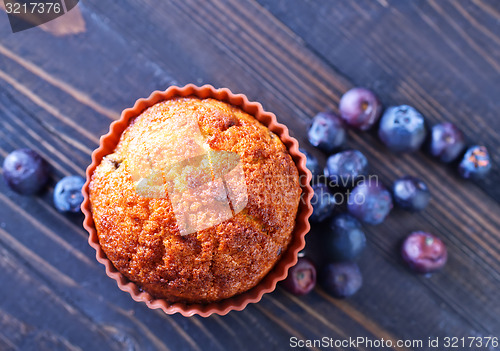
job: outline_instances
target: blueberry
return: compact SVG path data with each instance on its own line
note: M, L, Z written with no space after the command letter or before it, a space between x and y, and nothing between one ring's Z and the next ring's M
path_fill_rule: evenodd
M318 161L316 157L304 149L300 148L299 147L299 151L303 153L306 157L306 167L310 170L312 174L313 180L322 174L322 171Z
M347 150L333 155L328 158L325 169L325 174L328 178L332 186L353 187L358 179L366 174L368 162L365 156L360 151L354 150Z
M311 200L311 203L313 207L313 212L310 218L311 222L321 222L325 220L331 216L336 205L336 201L334 195L330 193L329 189L326 185L322 183L314 184L312 186L314 194Z
M434 126L431 131L431 138L429 147L429 151L431 155L439 159L443 162L448 163L456 160L465 147L465 140L464 135L460 129L453 124L446 122Z
M426 134L426 130L424 117L413 107L406 105L389 107L382 116L378 133L381 140L390 150L397 152L410 152L418 150L424 141Z
M459 172L462 177L466 179L480 179L485 177L490 171L492 167L491 160L487 148L484 146L475 145L467 149L463 158L459 166Z
M316 270L315 266L312 261L305 257L299 257L297 264L289 269L287 278L282 282L282 286L287 290L293 294L298 295L303 295L307 294L315 288L316 282Z
M24 195L31 195L37 193L47 184L49 177L49 168L47 162L36 152L30 149L19 149L9 154L5 159L3 165L3 170L4 178L8 186L13 190Z
M346 129L342 120L334 114L330 112L323 112L316 115L313 120L308 132L308 139L311 144L312 145L328 153L333 151L343 145L346 139Z
M339 110L341 117L348 125L361 130L367 130L373 126L380 117L382 110L382 106L378 98L372 91L365 88L358 87L348 90L342 97L339 104Z
M447 260L447 250L445 245L440 239L429 233L419 231L411 233L404 241L401 251L403 259L409 266L413 270L419 273L431 273L443 267Z
M56 185L54 191L54 202L55 206L59 211L64 212L79 212L81 204L83 201L82 189L85 182L85 179L79 176L68 176L61 179Z
M366 246L366 238L360 223L357 219L347 214L340 214L333 218L330 224L331 233L329 233L329 238L325 242L326 251L330 259L336 261L351 261L357 258Z
M349 213L358 219L369 224L378 224L382 223L393 207L391 195L387 189L380 183L378 179L371 178L366 181L360 182L352 191L349 195L348 202L348 209Z
M422 180L411 176L405 176L395 181L393 185L393 195L395 203L402 208L409 211L421 211L427 206L430 200L430 193L428 187Z
M352 262L346 262L344 263L329 263L321 271L320 281L323 288L329 293L335 297L339 298L343 298L351 296L357 292L362 287L362 276L357 264Z

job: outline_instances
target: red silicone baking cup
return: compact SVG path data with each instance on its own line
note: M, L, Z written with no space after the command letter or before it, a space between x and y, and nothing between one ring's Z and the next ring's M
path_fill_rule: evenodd
M190 84L182 87L172 86L164 91L155 91L147 98L138 99L132 108L125 109L118 120L111 123L109 133L101 137L99 147L92 154L92 162L86 172L87 180L83 188L84 201L81 208L85 216L83 227L90 233L88 242L96 251L96 259L105 266L107 275L116 281L119 288L124 291L128 292L135 301L144 302L151 309L161 309L168 314L180 313L185 316L199 315L205 317L213 314L224 315L233 310L243 310L247 304L260 301L263 295L274 290L278 282L286 278L289 268L296 264L299 251L305 247L305 236L310 230L308 219L312 212L310 201L313 195L313 190L309 184L312 176L310 172L306 167L306 156L299 151L298 143L296 139L290 136L286 126L277 122L276 116L272 113L264 111L260 103L250 102L244 94L234 94L227 88L217 89L210 85L205 85L200 87ZM293 159L298 169L303 193L299 206L291 242L287 250L269 273L253 288L245 292L230 298L207 304L199 304L169 303L163 299L157 299L141 289L117 270L106 256L99 243L95 224L92 217L91 206L89 198L89 185L94 171L104 157L113 152L122 134L132 119L140 115L144 110L158 102L178 97L188 97L213 98L238 107L254 117L280 137Z

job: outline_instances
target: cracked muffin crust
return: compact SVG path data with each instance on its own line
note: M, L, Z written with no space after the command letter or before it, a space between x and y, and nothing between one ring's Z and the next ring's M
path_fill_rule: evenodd
M123 133L113 153L105 157L93 173L89 189L92 212L100 244L107 257L120 272L155 298L162 298L169 302L207 303L224 299L251 289L270 271L290 243L301 192L298 171L286 148L278 137L250 115L231 105L214 99L178 98L156 103L134 119ZM231 204L232 217L207 228L183 235L173 204L175 193L169 193L165 172L159 175L155 185L161 184L164 197L138 192L137 161L146 158L151 164L160 153L169 148L175 151L172 157L161 158L162 162L173 163L203 152L230 152L238 155L244 177L245 207L237 211ZM207 173L198 168L187 173L178 187L188 191L206 183ZM214 181L215 166L211 155L209 168ZM210 222L214 214L206 212L201 220ZM200 134L193 133L190 124L183 121L193 121ZM156 168L164 169L163 164L158 164ZM216 196L209 190L207 195Z

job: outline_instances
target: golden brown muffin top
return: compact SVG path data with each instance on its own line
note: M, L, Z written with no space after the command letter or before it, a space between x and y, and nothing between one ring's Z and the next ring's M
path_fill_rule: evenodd
M157 103L135 118L123 133L113 154L106 156L94 172L90 186L91 206L100 244L109 259L120 272L156 298L163 298L170 302L203 303L227 298L252 288L265 276L278 260L290 242L301 193L297 168L282 141L253 117L236 107L214 99L178 98Z

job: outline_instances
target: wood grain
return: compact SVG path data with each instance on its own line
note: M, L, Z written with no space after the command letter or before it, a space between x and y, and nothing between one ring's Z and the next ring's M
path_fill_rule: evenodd
M380 1L218 0L203 2L192 0L117 2L90 0L79 3L86 31L58 38L37 28L12 35L7 21L0 21L0 154L2 158L15 148L32 147L52 163L53 177L47 190L34 199L18 196L0 181L0 277L9 284L0 286L0 349L123 350L237 350L288 349L290 336L312 340L326 336L338 339L360 336L396 340L451 336L500 335L500 185L500 121L497 115L500 105L500 4L496 1ZM439 165L422 153L395 156L383 148L373 133L349 133L348 146L362 151L369 158L371 171L387 184L406 173L424 178L434 197L425 212L411 215L396 209L382 226L366 227L369 245L359 263L364 276L364 287L351 299L339 302L318 288L306 297L295 297L279 289L243 311L208 318L169 316L134 302L107 277L88 246L81 216L63 216L54 210L51 197L54 183L64 175L84 173L91 153L120 111L154 90L191 82L227 87L260 102L288 126L301 145L324 161L326 157L308 145L305 134L311 117L326 108L336 109L341 95L352 86L365 85L377 91L385 105L408 103L422 111L431 123L452 120L462 127L470 140L487 144L496 163L492 176L480 183L465 182L456 177L452 168ZM441 235L449 247L450 260L444 271L429 278L412 275L399 261L398 246L404 235L419 228ZM316 225L308 236L308 249L320 261L325 260L314 248L321 245L326 229Z
M500 164L500 157L496 151L500 132L500 121L494 117L500 105L496 97L500 79L499 61L500 57L500 24L491 20L491 14L495 12L489 2L451 1L422 1L405 4L395 1L387 1L386 7L374 2L333 2L323 5L315 1L308 6L292 1L282 1L262 2L271 13L287 25L314 50L355 84L373 87L387 104L409 103L421 110L431 123L447 120L456 122L465 132L471 143L484 143L490 147L495 164ZM495 172L488 180L478 184L488 196L500 201L499 173ZM372 21L362 20L360 13L369 13ZM322 10L327 16L312 16ZM312 32L315 26L320 29ZM330 21L337 21L335 26Z

